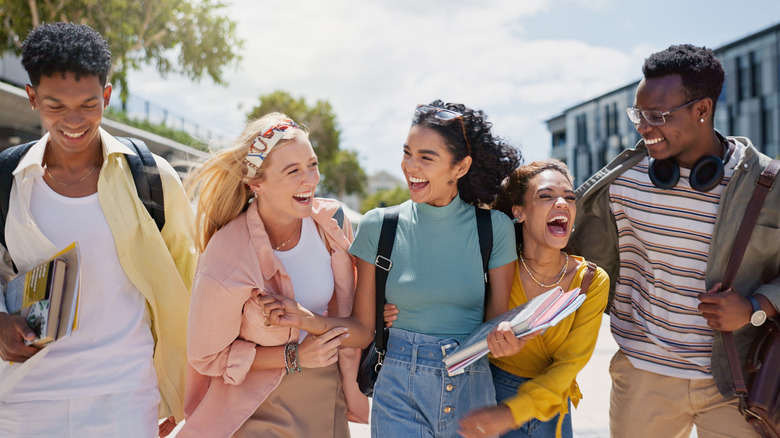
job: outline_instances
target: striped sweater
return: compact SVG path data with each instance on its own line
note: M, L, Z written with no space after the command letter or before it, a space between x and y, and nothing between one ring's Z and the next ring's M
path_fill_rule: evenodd
M738 147L728 163L723 181L712 191L704 193L693 190L689 183L689 169L680 169L680 180L674 188L667 190L655 188L648 178L648 158L644 159L616 179L609 188L610 207L617 223L620 257L620 268L611 315L612 332L621 349L636 368L664 375L688 379L711 378L711 356L713 333L698 309L698 294L706 292L705 279L708 253L712 235L719 206L720 197L733 174L733 166L744 152L744 147Z

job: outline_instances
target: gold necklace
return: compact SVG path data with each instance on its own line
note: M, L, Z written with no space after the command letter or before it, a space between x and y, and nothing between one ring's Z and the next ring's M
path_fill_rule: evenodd
M546 288L557 286L563 279L565 275L567 270L569 256L564 250L565 260L558 279L555 283L547 285L542 283L535 278L524 260L522 253L520 255L520 260L524 268L528 274L530 278L540 286Z
M58 180L49 172L46 164L44 164L43 167L46 173L54 182L63 186L69 186L74 185L83 181L91 175L99 166L94 166L88 173L78 180L73 182L66 183Z
M285 241L279 245L274 248L277 251L281 250L286 245L291 241L297 232L298 230L298 228L296 228L290 237ZM301 229L302 227L302 219L300 223L301 225Z

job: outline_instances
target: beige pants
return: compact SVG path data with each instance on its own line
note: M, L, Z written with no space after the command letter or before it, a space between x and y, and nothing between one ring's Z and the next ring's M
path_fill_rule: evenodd
M635 368L620 350L611 359L610 368L612 383L610 406L610 429L612 438L677 438L688 438L695 424L699 438L719 437L724 438L738 437L743 438L758 437L758 435L739 412L737 399L725 400L718 390L713 379L702 379L692 380L669 377Z
M267 438L291 438L306 437L329 438L348 438L350 434L347 418L347 411L337 363L321 368L305 368L302 373L295 373L284 376L280 384L233 436L236 438L260 437Z

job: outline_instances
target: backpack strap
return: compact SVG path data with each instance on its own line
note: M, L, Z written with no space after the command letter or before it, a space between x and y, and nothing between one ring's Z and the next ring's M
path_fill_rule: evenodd
M377 250L377 255L375 261L375 287L376 291L375 312L375 347L379 355L379 363L381 364L386 350L388 334L388 330L385 326L383 318L383 310L385 302L385 288L388 274L392 266L392 262L390 258L392 253L400 209L400 205L384 208L384 215Z
M587 294L589 289L597 267L597 264L588 260L586 269L580 288L580 294Z
M158 168L154 158L147 146L142 140L124 137L114 137L135 152L138 155L126 154L125 156L131 171L139 198L157 225L158 230L162 230L165 223L164 198L162 184Z
M5 231L5 226L9 208L10 200L10 194L14 178L13 173L21 159L27 152L37 141L31 142L11 147L5 150L0 153L0 245L6 248ZM17 271L16 266L12 265L15 274Z
M486 210L475 206L477 228L483 267L483 271L485 286L485 304L487 304L487 299L490 293L490 286L488 272L489 261L493 246L493 239L492 222L490 210Z
M343 229L344 218L344 214L343 205L339 205L339 207L332 217L333 219L337 221L339 228Z

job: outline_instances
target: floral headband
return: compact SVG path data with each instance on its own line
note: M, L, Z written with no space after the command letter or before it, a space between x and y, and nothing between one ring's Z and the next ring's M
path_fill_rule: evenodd
M263 162L270 152L276 145L293 128L301 129L292 119L285 119L276 123L265 129L258 135L250 146L249 151L243 162L247 165L247 173L244 178L245 181L251 181L258 173Z

